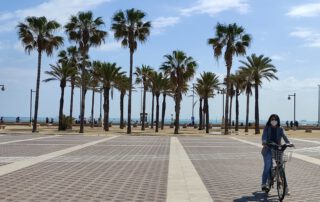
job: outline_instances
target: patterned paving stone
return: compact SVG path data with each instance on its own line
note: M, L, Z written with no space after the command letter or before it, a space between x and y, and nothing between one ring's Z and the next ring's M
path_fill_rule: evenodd
M249 145L227 138L210 138L196 139L184 137L179 138L185 148L193 163L214 201L267 201L277 201L277 196L275 190L272 190L268 199L264 193L260 191L261 175L263 163L259 148ZM291 195L286 198L289 201L319 201L318 188L320 185L320 167L300 160L294 159L288 163L286 168ZM224 144L226 147L218 147L223 142L230 142ZM207 147L202 147L205 143Z
M120 137L115 139L76 151L63 156L51 159L50 160L0 177L0 200L17 200L30 201L43 199L45 201L51 200L58 201L145 201L166 201L166 196L168 165L168 159L170 144L170 139L166 137Z

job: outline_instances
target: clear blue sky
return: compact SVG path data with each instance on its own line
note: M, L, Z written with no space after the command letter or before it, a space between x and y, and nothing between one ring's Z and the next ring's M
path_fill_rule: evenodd
M253 39L247 54L263 54L273 59L273 64L277 67L279 80L269 82L265 81L260 91L260 117L263 121L272 113L277 113L283 121L293 119L293 100L287 100L288 94L297 93L297 120L303 119L316 121L318 109L318 89L320 70L318 63L320 44L320 30L319 25L320 1L277 0L193 0L176 1L168 0L157 1L153 0L50 0L46 1L40 0L21 1L17 0L1 0L0 23L0 84L5 84L6 90L0 92L0 116L29 116L30 88L35 89L36 81L37 54L33 52L30 56L26 54L18 39L16 25L24 20L26 16L45 16L49 19L54 19L64 25L72 15L80 11L93 10L95 17L101 16L106 24L105 28L109 34L105 44L99 48L91 49L90 54L91 59L111 62L115 62L125 70L129 72L129 50L121 47L113 38L113 34L110 30L111 17L118 9L139 8L148 14L146 20L150 20L154 26L146 44L139 44L138 49L134 56L134 67L145 63L157 69L164 60L163 56L177 49L184 51L188 56L192 56L199 64L197 76L204 71L211 71L219 75L221 80L226 72L225 63L221 58L218 62L213 57L212 48L206 44L207 39L214 37L214 28L217 23L236 23L244 27L247 33L251 34ZM57 117L58 113L60 90L58 81L48 83L41 83L39 117ZM222 95L218 95L210 101L210 119L215 120L221 118L222 110ZM191 115L191 97L184 97L182 104L181 117L189 119ZM111 103L110 117L119 117L119 94L116 92ZM57 51L51 58L43 57L41 80L47 78L43 71L49 70L49 64L55 64ZM140 92L135 92L133 96L133 117L137 117L140 111ZM245 119L245 97L241 94L240 103L240 119ZM79 90L76 88L74 111L76 117L79 113ZM90 117L91 99L91 91L87 93L86 117ZM69 113L70 88L66 88L65 113ZM168 97L167 119L174 111L174 102ZM95 117L99 115L99 99L96 95ZM237 70L241 57L234 59L233 71ZM253 96L251 100L250 119L254 118ZM59 34L65 37L65 49L69 44L62 29ZM146 109L150 113L151 106L149 102ZM196 118L198 113L197 105L195 109Z

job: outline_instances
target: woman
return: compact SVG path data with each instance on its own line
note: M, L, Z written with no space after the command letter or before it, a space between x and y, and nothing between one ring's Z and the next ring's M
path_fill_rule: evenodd
M262 177L262 183L261 187L264 192L267 188L267 181L269 177L270 171L272 167L272 155L271 150L267 145L267 143L271 143L272 142L281 145L281 139L283 138L285 142L285 143L290 144L290 142L287 137L285 133L283 128L280 125L280 119L278 115L274 114L272 114L269 118L265 128L264 127L262 138L262 142L263 148L261 152L263 156L264 162L264 167Z

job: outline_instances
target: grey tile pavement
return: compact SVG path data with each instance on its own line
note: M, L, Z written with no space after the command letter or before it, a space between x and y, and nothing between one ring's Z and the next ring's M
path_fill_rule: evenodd
M179 138L184 146L194 165L214 201L277 201L276 190L271 190L271 195L267 198L265 194L260 191L261 175L263 164L262 158L260 154L260 148L227 138L208 138L196 139L184 137ZM320 167L316 165L299 160L294 159L287 164L287 175L290 188L292 194L286 198L289 201L320 201L320 193L317 191L320 184ZM218 147L223 142L228 142L225 147ZM207 147L202 147L205 143Z
M62 201L106 201L110 200L127 201L166 201L166 196L169 146L170 140L168 137L120 137L115 139L73 152L30 167L25 168L10 174L0 177L0 200L43 201L51 200ZM127 144L131 141L135 141L136 144ZM119 144L128 146L111 146Z

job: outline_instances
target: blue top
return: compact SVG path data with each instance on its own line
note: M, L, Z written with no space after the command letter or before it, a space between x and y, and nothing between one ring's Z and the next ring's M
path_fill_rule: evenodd
M283 128L281 127L277 127L276 130L276 138L271 136L272 132L271 132L272 127L270 126L266 126L263 131L262 138L262 142L263 144L269 142L275 142L272 140L276 140L275 144L276 143L280 145L281 145L281 139L283 138L285 142L286 143L290 143L290 142L287 137L285 133Z

